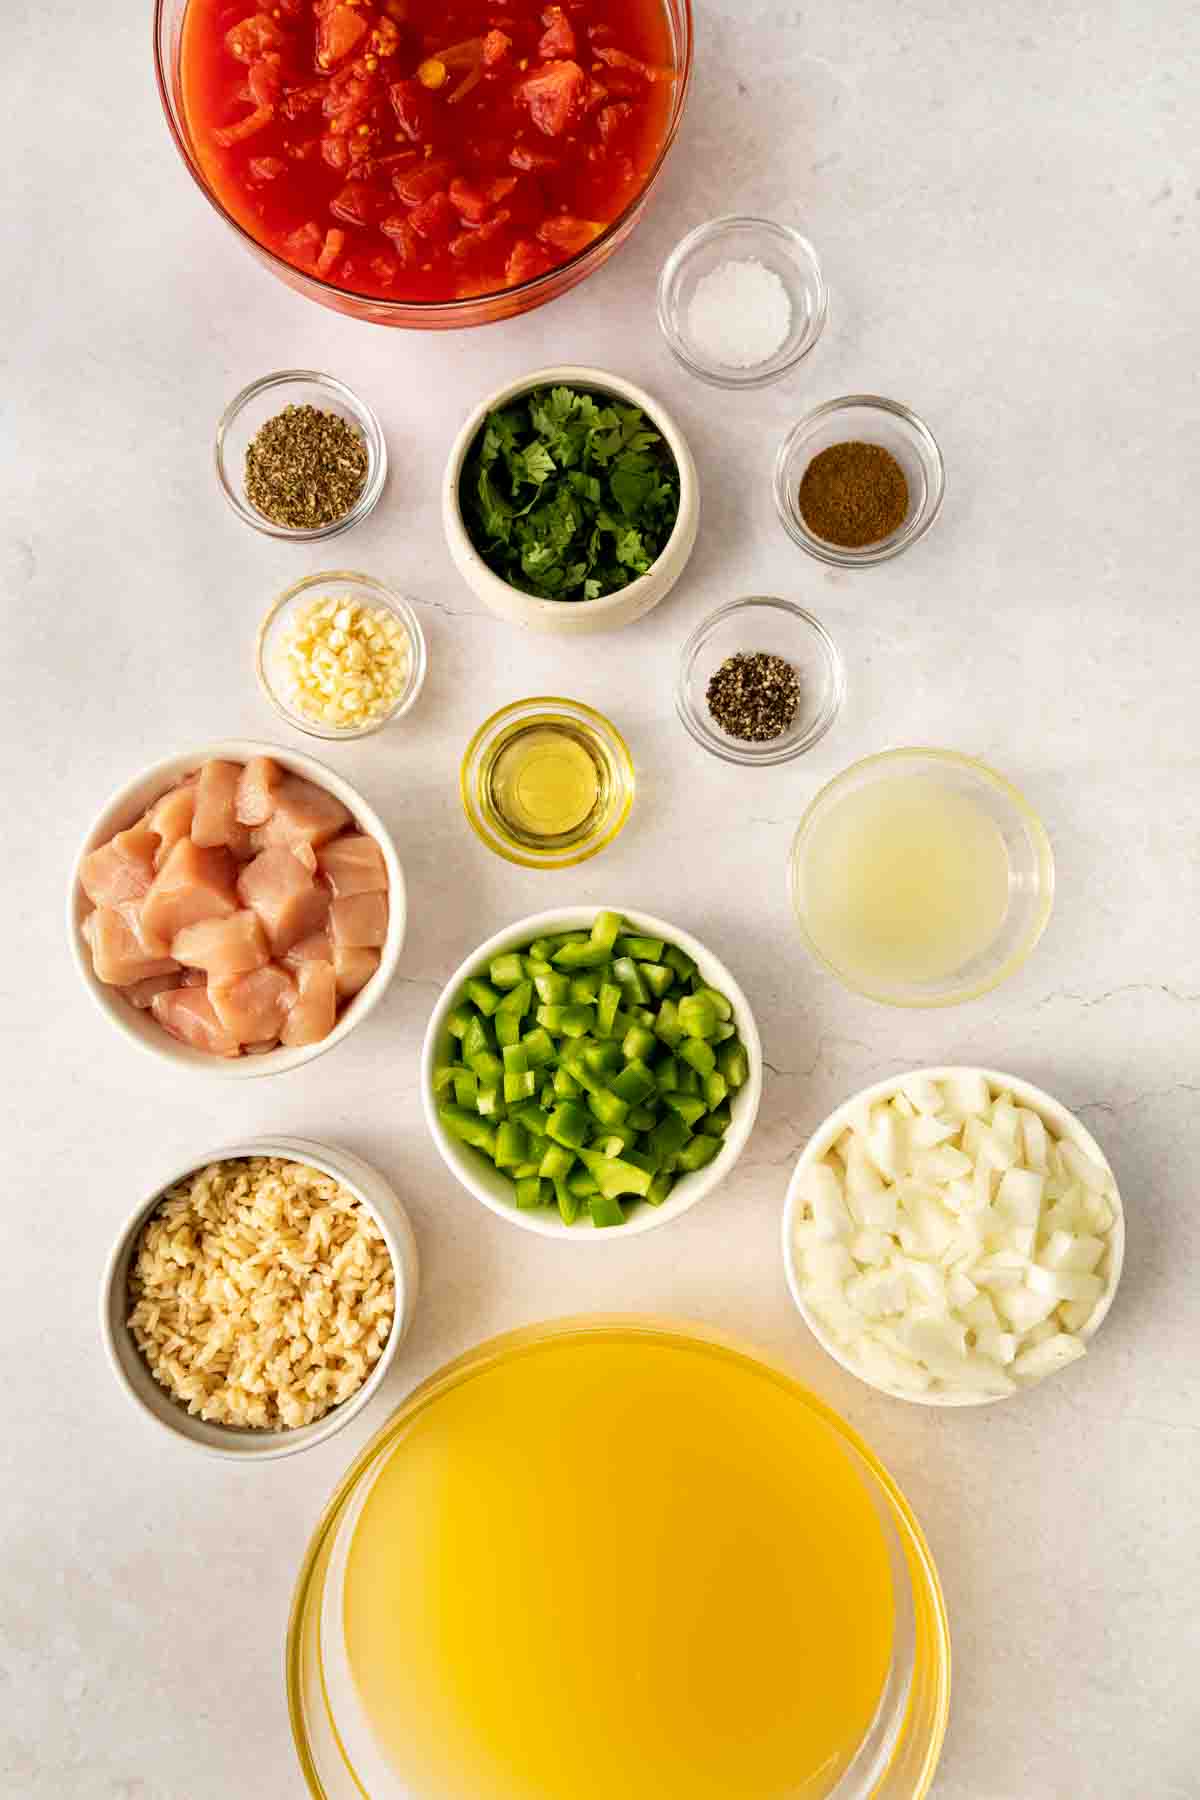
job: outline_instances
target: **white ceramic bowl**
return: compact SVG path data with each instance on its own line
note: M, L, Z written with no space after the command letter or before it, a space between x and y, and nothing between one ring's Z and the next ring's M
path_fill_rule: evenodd
M579 365L560 365L537 370L509 383L485 397L466 419L452 446L443 480L442 499L443 522L450 554L468 586L489 610L517 626L552 635L582 635L617 629L640 619L663 599L679 579L694 547L699 521L699 489L695 463L683 433L662 404L634 384L604 370ZM677 464L680 481L680 505L675 527L663 551L647 573L614 594L583 602L553 601L525 594L494 574L473 546L464 524L459 501L460 478L467 455L489 411L536 387L556 384L607 393L641 408L661 433Z
M405 937L407 908L404 875L393 840L379 816L354 787L311 756L270 743L232 738L160 760L111 796L86 836L75 859L67 901L67 933L75 963L86 988L107 1018L125 1037L158 1057L190 1071L222 1078L251 1079L289 1071L331 1050L359 1024L380 1000L396 968ZM221 758L243 762L256 755L268 755L284 768L328 790L350 810L358 824L379 842L389 877L389 925L379 967L372 979L341 1013L332 1032L317 1043L234 1059L211 1055L175 1040L147 1012L139 1011L95 976L80 926L91 908L79 881L79 867L86 854L135 822L155 799L208 759Z
M346 1150L296 1138L255 1138L221 1147L180 1164L132 1211L110 1254L100 1289L100 1330L111 1368L126 1394L145 1416L181 1441L208 1454L241 1461L267 1461L298 1453L330 1438L366 1407L382 1385L409 1327L420 1283L417 1246L406 1211L392 1188L376 1170ZM396 1286L396 1309L392 1331L377 1364L359 1391L311 1425L278 1431L253 1430L209 1423L191 1415L154 1379L127 1326L129 1265L143 1224L170 1186L213 1161L252 1156L282 1157L321 1169L347 1187L378 1222L391 1256Z
M451 1039L446 1022L468 977L486 971L494 956L523 947L542 934L589 928L603 905L554 909L526 917L501 931L474 950L445 985L427 1028L421 1059L421 1094L429 1129L447 1167L482 1204L512 1224L548 1238L591 1244L622 1241L666 1224L682 1215L723 1181L736 1165L754 1126L762 1094L763 1062L759 1033L746 996L727 967L689 933L652 915L615 904L611 906L640 934L661 937L676 945L696 962L706 982L727 995L749 1062L749 1078L731 1101L732 1120L718 1154L705 1168L681 1176L662 1206L638 1205L621 1227L598 1231L584 1219L569 1227L550 1209L525 1210L515 1207L512 1184L483 1157L452 1137L440 1123L433 1093L433 1068L451 1058Z
M782 1220L782 1249L786 1277L793 1300L809 1329L831 1357L856 1378L892 1397L919 1404L942 1407L993 1404L998 1400L1015 1398L1015 1394L991 1396L964 1392L914 1392L875 1381L851 1361L815 1317L805 1302L796 1264L794 1233L801 1202L799 1190L803 1170L823 1157L850 1123L857 1107L891 1099L904 1081L917 1074L936 1082L955 1075L981 1075L993 1086L1009 1091L1019 1103L1038 1114L1059 1139L1067 1139L1112 1173L1108 1159L1083 1124L1054 1098L1019 1077L997 1071L947 1066L908 1071L866 1088L838 1107L812 1136L798 1160L788 1188ZM1106 1259L1106 1289L1079 1337L1091 1342L1109 1312L1120 1280L1125 1250L1125 1212L1114 1179L1113 1205L1117 1214ZM1035 1382L1016 1389L1016 1395L1039 1384Z

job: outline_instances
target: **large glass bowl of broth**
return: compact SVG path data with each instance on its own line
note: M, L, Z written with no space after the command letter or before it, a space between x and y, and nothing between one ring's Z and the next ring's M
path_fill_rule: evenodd
M818 792L796 831L789 866L792 902L801 931L812 954L848 986L877 1001L908 1007L947 1006L980 996L1019 970L1039 940L1052 913L1055 866L1047 831L1025 798L1009 781L979 761L948 750L908 747L872 756L851 766Z
M259 262L298 292L344 314L385 325L447 330L517 316L564 293L600 267L628 237L643 210L681 122L694 55L691 0L593 0L547 9L543 0L514 0L500 13L486 0L355 0L331 6L300 0L272 9L217 0L155 0L154 51L159 94L175 146L205 198Z
M919 1800L932 1783L948 1712L950 1651L943 1597L927 1545L902 1493L865 1444L809 1390L737 1347L642 1318L589 1318L527 1328L483 1344L418 1387L352 1465L321 1518L301 1571L288 1632L287 1681L294 1740L310 1793L324 1800L612 1800L779 1800Z

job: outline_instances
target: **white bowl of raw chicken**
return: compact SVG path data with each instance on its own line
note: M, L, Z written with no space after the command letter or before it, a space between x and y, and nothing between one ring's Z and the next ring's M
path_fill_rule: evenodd
M311 756L279 746L248 740L225 740L160 760L114 794L106 804L84 840L74 864L67 906L68 939L80 976L99 1009L125 1037L161 1059L197 1073L233 1079L251 1079L289 1071L315 1059L342 1041L380 1001L397 966L406 930L406 892L402 868L392 838L379 816L354 787ZM373 838L382 854L388 877L388 923L378 967L362 989L343 1005L330 1032L316 1042L237 1056L213 1055L176 1039L158 1023L149 1010L139 1010L115 987L98 980L82 927L93 907L81 885L80 872L85 856L137 822L155 801L211 760L246 763L257 757L269 757L288 775L298 776L329 793L347 809L360 830Z
M1120 1279L1125 1247L1124 1211L1112 1169L1096 1141L1077 1118L1051 1096L1017 1076L977 1068L937 1067L908 1072L863 1090L833 1112L806 1145L792 1174L783 1215L782 1244L786 1278L794 1302L818 1342L848 1372L890 1396L935 1407L987 1404L1023 1391L1078 1358L1089 1345L1109 1312ZM899 1096L926 1095L930 1083L944 1094L967 1096L944 1107L944 1120L964 1126L970 1116L982 1119L969 1096L987 1089L991 1103L1008 1094L1018 1115L1031 1114L1030 1131L1058 1147L1068 1145L1086 1161L1089 1181L1102 1193L1097 1217L1112 1213L1108 1228L1087 1222L1086 1206L1074 1219L1063 1211L1052 1171L1044 1200L1036 1200L1037 1220L1014 1228L1033 1232L1010 1251L1000 1246L972 1262L969 1254L960 1261L908 1240L907 1249L928 1263L930 1274L910 1265L902 1245L877 1272L857 1259L862 1239L870 1239L871 1196L856 1211L848 1162L834 1147L848 1145L848 1133L864 1144L870 1123ZM956 1332L961 1324L972 1360L982 1332L989 1354L1000 1345L1010 1361L1000 1365L1003 1381L978 1385L978 1368L962 1372L960 1385L951 1380L954 1361L941 1365L945 1371L920 1388L893 1375L906 1362L899 1337L917 1319L940 1318ZM811 1247L825 1236L834 1259L843 1244L853 1263L852 1283L866 1275L883 1284L900 1272L908 1295L906 1310L870 1317L867 1335L850 1330L844 1290L815 1281ZM1012 1286L1025 1288L1032 1262L1048 1269L1033 1278L1048 1287L1059 1263L1059 1281L1096 1291L1072 1313L1059 1304L1043 1319L1023 1328L1005 1315L1001 1291L988 1282L1011 1279L999 1265L1008 1257L1016 1270L1027 1251L1026 1266ZM812 1176L832 1155L842 1163L842 1202L850 1216L850 1236L839 1234L835 1218L827 1231L813 1229L824 1199ZM987 1324L971 1322L974 1300L963 1286L949 1303L943 1288L956 1269L988 1300L997 1315ZM1022 1124L1018 1127L1022 1149L1011 1166L1021 1175L1046 1157L1044 1147L1029 1156ZM886 1207L899 1185L874 1168ZM1074 1236L1094 1247L1080 1259L1065 1240ZM995 1169L991 1199L998 1204L1001 1170ZM876 1232L898 1245L899 1240L884 1223ZM924 1114L913 1105L915 1117L937 1118L930 1102ZM1099 1234L1104 1250L1096 1257L1091 1231ZM1092 1187L1079 1193L1092 1205ZM946 1145L965 1142L958 1133ZM1031 1350L1023 1368L1019 1355Z

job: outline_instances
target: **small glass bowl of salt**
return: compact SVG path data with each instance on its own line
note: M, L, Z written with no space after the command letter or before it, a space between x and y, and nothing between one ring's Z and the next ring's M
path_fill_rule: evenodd
M762 387L789 372L815 347L825 325L828 297L817 254L805 236L787 226L752 216L724 216L699 226L682 239L665 262L658 285L658 321L669 348L683 366L705 382L728 389Z

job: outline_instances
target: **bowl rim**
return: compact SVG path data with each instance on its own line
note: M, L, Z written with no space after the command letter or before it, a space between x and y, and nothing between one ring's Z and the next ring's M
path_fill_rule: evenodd
M166 66L163 54L164 29L170 0L155 0L151 26L155 76L161 108L171 137L191 179L220 218L235 231L246 246L286 279L300 277L314 288L372 308L402 324L405 314L419 319L444 317L449 325L470 323L482 304L521 299L520 312L539 304L537 296L552 298L556 279L561 280L621 236L636 216L657 181L676 138L690 90L695 50L695 25L691 0L677 0L681 17L680 66L676 72L674 102L658 152L636 194L595 239L564 262L532 279L484 294L434 301L392 301L363 294L296 267L253 236L228 210L207 181L186 132L176 120L171 69Z
M941 512L946 490L945 462L939 443L928 425L917 413L904 404L881 395L851 394L830 399L806 413L791 427L778 447L773 472L773 490L778 516L791 539L816 560L839 569L873 566L890 560L920 540L929 531ZM794 450L820 420L853 407L882 412L902 421L923 446L935 476L923 510L881 542L857 549L832 545L810 533L793 502L786 475Z
M762 1097L764 1061L761 1040L754 1014L742 988L721 960L689 932L642 910L597 904L555 907L516 920L479 944L446 981L427 1025L420 1058L421 1099L429 1131L447 1169L476 1200L510 1224L545 1238L585 1243L622 1242L674 1221L692 1208L732 1173L753 1131ZM744 1096L716 1157L706 1167L684 1176L661 1207L643 1206L618 1229L590 1231L567 1225L556 1215L521 1210L492 1194L439 1122L431 1078L446 1019L466 979L497 954L532 940L544 931L577 929L591 923L602 909L617 912L640 932L667 938L695 960L730 999L749 1058L749 1077L741 1092Z
M408 910L405 877L392 835L373 807L350 782L304 751L257 740L232 737L157 759L111 793L94 817L72 859L65 905L67 939L76 970L99 1011L128 1041L167 1064L216 1079L253 1079L289 1072L332 1050L374 1009L392 981L405 940ZM234 1058L217 1057L178 1042L159 1027L139 1029L140 1014L95 976L81 938L80 925L90 908L79 881L83 857L140 817L156 787L160 796L184 774L212 759L242 760L267 755L286 769L324 787L350 809L355 820L378 841L389 875L389 922L379 968L360 994L353 996L328 1036L313 1044Z
M365 571L343 570L319 571L303 576L274 597L260 623L255 640L255 671L260 687L274 709L289 727L324 742L350 742L369 737L405 715L419 698L428 672L428 655L426 639L412 600ZM265 653L271 629L294 599L312 587L340 583L355 583L367 589L398 619L409 635L411 650L409 677L402 694L389 711L360 727L347 731L323 727L291 711L268 676Z
M446 462L442 487L443 525L454 560L475 592L493 610L519 614L532 623L575 613L586 614L590 629L634 621L663 599L690 555L698 528L700 505L698 474L692 452L683 431L667 408L640 386L626 378L593 366L564 363L544 366L502 384L475 404L457 431ZM641 408L661 434L673 456L679 476L680 492L677 516L669 538L648 571L623 588L586 602L564 602L527 594L498 577L475 548L463 518L459 496L461 477L467 456L489 412L537 387L556 383L607 393Z
M225 407L218 421L213 448L215 470L220 490L236 516L260 533L278 540L305 543L332 539L367 517L381 497L388 475L388 454L382 426L373 408L341 379L317 370L283 369L261 376L244 386ZM275 524L244 499L226 467L225 439L244 408L261 394L299 382L329 390L354 415L360 427L368 456L368 472L361 492L348 512L322 526L307 528L292 528Z
M656 289L656 315L662 337L678 363L690 374L709 385L730 391L764 387L794 371L817 347L828 321L830 298L820 258L811 240L797 228L761 215L729 213L716 216L691 228L674 246L663 263ZM776 356L742 371L703 361L690 353L676 327L668 297L689 258L698 247L737 230L756 229L786 243L798 264L807 263L815 295L815 305L810 315L808 328L791 352L782 358Z
M325 1442L363 1410L379 1391L409 1330L419 1288L420 1272L416 1240L406 1209L390 1183L374 1166L343 1148L303 1138L267 1135L242 1138L198 1158L189 1158L128 1212L106 1257L98 1294L100 1334L109 1368L126 1397L138 1412L175 1438L208 1455L241 1463L279 1460ZM349 1188L379 1226L389 1252L396 1288L396 1304L391 1332L376 1365L356 1392L310 1425L267 1432L203 1421L192 1415L155 1382L125 1323L115 1324L118 1276L127 1279L129 1259L140 1231L169 1188L211 1163L254 1156L275 1156L311 1165ZM145 1373L149 1385L144 1392L133 1382L122 1358L118 1336Z
M847 1373L886 1396L920 1405L945 1408L998 1404L1042 1385L1047 1376L1007 1394L990 1395L966 1392L919 1393L887 1386L854 1365L811 1312L804 1299L795 1264L794 1231L800 1201L799 1184L802 1172L826 1153L859 1106L894 1096L906 1080L922 1077L935 1082L956 1076L982 1076L991 1086L1012 1092L1014 1096L1103 1166L1112 1177L1115 1220L1111 1233L1109 1282L1085 1327L1076 1335L1090 1342L1100 1329L1111 1308L1122 1275L1126 1242L1125 1207L1110 1162L1086 1126L1061 1101L1022 1077L974 1065L938 1065L906 1070L869 1085L839 1104L813 1132L799 1154L791 1174L782 1213L781 1244L785 1278L794 1305L817 1342Z
M1045 825L1019 788L989 764L966 753L933 746L906 745L861 757L824 783L808 804L794 832L788 854L788 883L792 915L805 946L816 962L849 990L880 1004L911 1011L931 1010L967 1003L994 990L1024 966L1043 936L1053 913L1056 885L1054 850ZM801 840L828 795L861 771L872 766L914 757L925 758L967 771L1001 792L1013 803L1032 840L1039 867L1040 901L1031 930L998 968L985 978L948 993L924 998L901 998L866 987L828 958L807 931L798 902L796 865Z
M836 722L846 698L847 682L845 662L832 635L820 619L798 603L766 594L744 596L722 605L700 622L684 642L678 659L675 688L675 707L679 719L696 743L722 760L745 766L774 766L791 760L819 744ZM736 614L763 607L790 615L819 647L831 690L820 713L808 731L783 747L741 745L735 740L728 743L709 730L698 708L692 705L687 674L692 660L711 632L721 623Z
M464 813L476 837L488 850L515 865L538 870L572 867L591 859L615 840L629 819L636 792L636 768L627 742L617 727L601 712L585 703L562 696L537 695L506 703L484 720L472 735L459 765L459 794ZM578 712L612 741L613 759L622 772L623 796L615 820L595 842L573 847L571 855L549 860L515 846L511 848L488 831L476 801L473 781L474 759L487 738L495 733L503 720L535 706L568 719Z

